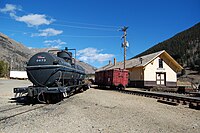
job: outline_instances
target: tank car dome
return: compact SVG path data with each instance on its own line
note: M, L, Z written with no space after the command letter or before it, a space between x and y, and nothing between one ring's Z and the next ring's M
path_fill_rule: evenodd
M58 52L57 55L59 57L65 59L71 59L72 57L72 53L71 52L61 51L62 52Z

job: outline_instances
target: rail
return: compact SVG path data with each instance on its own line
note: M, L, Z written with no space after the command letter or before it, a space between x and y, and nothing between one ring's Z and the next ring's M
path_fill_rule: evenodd
M40 105L42 106L32 108L30 109L21 111L17 113L11 114L11 115L0 118L0 122L3 121L4 121L13 117L15 117L29 112L42 108L48 105ZM14 107L9 109L1 110L0 112L4 112L7 111L7 112L11 110L23 107L24 106L17 106L19 107Z
M200 97L194 97L182 96L174 94L154 92L143 91L127 90L119 90L119 92L123 93L136 95L148 97L154 98L158 99L158 102L162 102L174 105L177 105L182 102L182 104L187 105L189 105L190 108L192 108L200 110Z

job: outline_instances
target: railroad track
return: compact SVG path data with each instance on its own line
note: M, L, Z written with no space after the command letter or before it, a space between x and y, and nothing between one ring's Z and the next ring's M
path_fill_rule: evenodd
M11 118L24 114L30 112L44 107L48 105L41 105L36 107L32 106L31 107L29 106L20 105L18 106L17 106L1 110L0 111L0 122L4 121Z
M1 113L11 110L23 107L23 105L19 105L14 107L13 107L1 110L0 109L0 113Z
M0 124L1 122L6 120L17 116L22 115L29 112L42 108L47 106L50 104L35 104L34 106L28 105L15 105L10 107L10 105L8 106L3 106L0 108L4 108L0 110ZM54 105L58 105L62 104L66 102L68 102L69 99L68 97L68 100L64 100L54 104Z
M184 105L189 105L190 108L196 109L200 110L200 97L189 97L184 95L180 95L168 93L153 92L145 91L126 90L119 90L117 91L122 93L136 95L143 96L157 99L158 102L164 103L172 105L177 105L182 103Z
M29 105L25 105L19 104L21 105L17 105L1 106L3 107L0 107L4 109L0 109L0 124L3 121L8 119L11 118L27 113L47 106L50 104L42 104L44 105L39 104L35 104L34 106ZM68 100L63 100L59 102L54 104L54 105L58 105L62 104L66 102L68 102L69 98L69 96L65 98L68 98ZM75 94L71 94L70 97L71 97Z

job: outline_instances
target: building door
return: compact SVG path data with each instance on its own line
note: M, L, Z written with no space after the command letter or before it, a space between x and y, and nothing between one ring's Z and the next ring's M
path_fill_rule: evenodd
M166 86L166 73L156 73L156 81L157 85L164 86Z

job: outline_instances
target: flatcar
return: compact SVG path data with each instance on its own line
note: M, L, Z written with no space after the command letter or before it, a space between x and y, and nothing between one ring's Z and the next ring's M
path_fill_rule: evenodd
M128 70L120 69L113 69L109 70L104 70L95 72L95 84L99 86L100 87L110 87L111 89L115 89L124 90L125 88L128 84Z
M76 49L71 49L65 48L65 50L51 50L48 52L41 52L36 54L31 57L27 64L26 70L28 77L28 78L33 84L32 86L26 87L20 87L14 88L14 93L16 93L16 95L27 94L27 97L32 100L36 98L39 102L46 103L54 103L63 100L63 98L75 93L81 90L85 90L90 86L84 82L86 74L84 69L79 65L78 64L72 56L72 52L69 52L69 50L74 50Z

